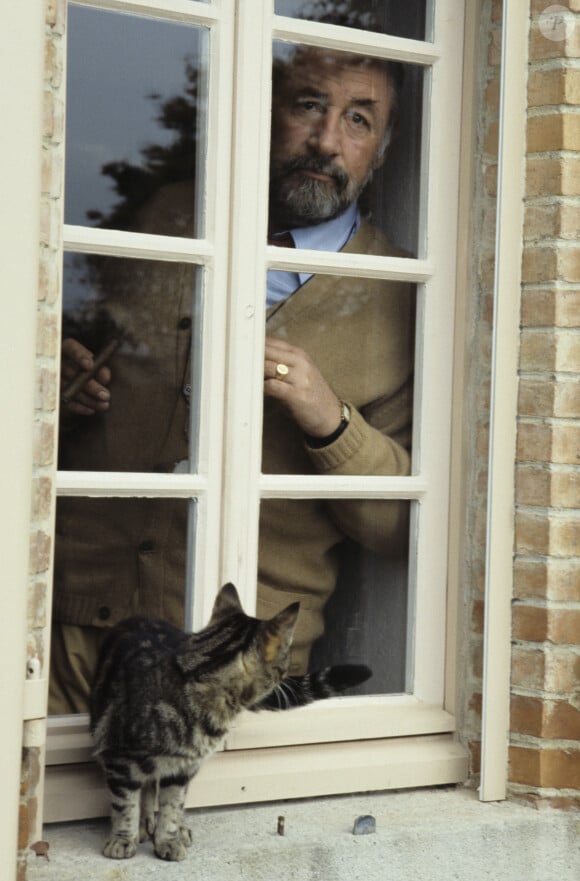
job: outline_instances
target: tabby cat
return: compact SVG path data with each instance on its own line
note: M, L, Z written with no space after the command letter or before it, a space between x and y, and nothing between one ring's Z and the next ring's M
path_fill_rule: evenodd
M248 616L243 612L235 586L227 584L218 593L209 624L198 633L186 634L164 621L142 617L129 618L113 628L104 642L98 661L91 697L91 730L96 743L95 755L104 770L111 797L111 835L104 848L104 855L118 860L134 856L138 842L152 837L156 856L166 860L182 860L192 839L183 811L187 787L203 760L218 748L235 718L244 709L286 709L339 693L367 679L372 673L366 666L346 665L299 677L286 677L290 648L300 604L294 603L266 622Z

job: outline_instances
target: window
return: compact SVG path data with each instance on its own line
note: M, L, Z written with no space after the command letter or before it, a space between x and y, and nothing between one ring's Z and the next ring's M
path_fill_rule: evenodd
M411 3L402 20L397 4L369 3L369 17L326 21L320 3L276 2L274 15L260 3L119 0L69 3L67 149L62 352L78 358L70 342L108 353L111 400L92 416L65 402L62 415L55 581L54 663L66 649L70 622L91 627L93 648L106 624L144 608L196 630L207 621L218 584L231 580L238 586L246 610L276 611L300 593L312 647L311 665L366 660L376 673L363 692L288 714L244 718L190 790L190 804L208 804L450 782L465 777L465 756L454 740L455 722L446 690L447 532L461 76L462 3ZM280 125L291 120L295 132L306 125L320 137L336 123L353 146L351 176L356 178L367 140L380 130L375 174L351 220L344 250L297 237L292 248L277 246L269 181L274 169ZM304 446L302 422L288 416L276 394L264 395L264 358L278 360L280 340L307 351L311 342L331 384L336 381L352 413L342 441L359 431L370 451L342 468L327 447ZM104 796L86 765L89 743L84 715L56 714L49 722L46 819L65 819L103 812ZM267 302L267 293L298 273L300 286L289 300ZM379 101L396 101L384 84L400 78L396 124L388 106L382 131ZM372 95L353 94L352 79L377 83ZM310 178L331 176L328 166L310 166ZM302 574L312 590L306 599L300 579Z

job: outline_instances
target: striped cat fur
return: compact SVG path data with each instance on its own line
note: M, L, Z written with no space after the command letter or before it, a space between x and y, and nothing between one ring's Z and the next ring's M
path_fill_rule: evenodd
M286 676L291 644L300 604L294 603L266 622L245 615L234 585L226 584L218 594L209 624L198 633L186 634L165 621L141 617L129 618L113 628L101 646L91 697L91 730L96 745L95 756L103 769L111 798L111 834L102 853L113 859L128 859L136 853L138 843L152 837L156 856L166 860L182 860L193 839L185 820L184 804L187 787L202 763L222 742L234 719L243 710L285 710L335 695L368 679L372 672L365 666L343 665L300 676Z

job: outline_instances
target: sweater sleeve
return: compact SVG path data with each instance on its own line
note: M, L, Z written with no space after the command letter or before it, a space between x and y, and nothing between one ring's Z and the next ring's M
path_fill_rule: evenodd
M347 427L337 440L327 446L317 449L307 449L315 469L321 474L402 476L410 474L410 455L400 440L408 434L410 406L410 396L407 390L402 390L398 397L398 403L392 400L372 405L370 416L372 425L361 413L351 405L351 419ZM389 552L389 548L403 541L408 527L409 505L407 501L364 499L341 499L327 502L330 516L344 534L363 546L375 552L384 554Z

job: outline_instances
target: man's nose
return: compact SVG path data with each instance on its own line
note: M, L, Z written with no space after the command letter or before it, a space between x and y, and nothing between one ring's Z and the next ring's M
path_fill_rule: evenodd
M310 144L316 147L323 154L332 156L336 155L340 152L341 134L340 116L331 112L327 112L315 123L312 126L309 138Z

